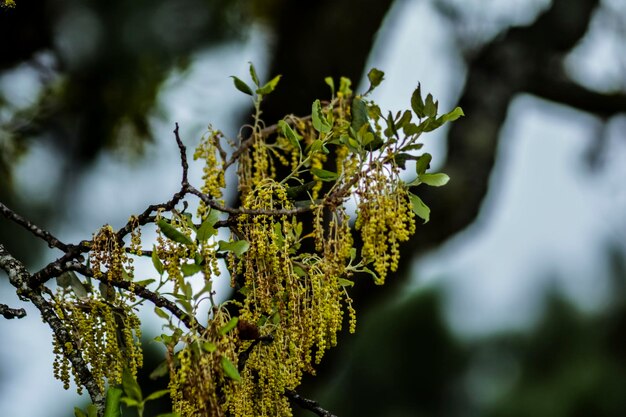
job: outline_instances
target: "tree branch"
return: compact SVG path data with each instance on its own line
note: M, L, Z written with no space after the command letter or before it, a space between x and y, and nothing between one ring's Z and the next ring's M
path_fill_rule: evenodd
M65 244L48 232L42 229L23 217L13 211L4 204L0 202L0 212L3 216L21 226L39 238L47 242L50 248L54 247L64 251L68 251L69 246Z
M30 300L40 311L43 321L49 325L53 332L55 337L64 350L64 354L70 361L78 377L78 383L84 386L89 393L92 401L102 413L105 405L105 396L101 393L97 383L82 356L81 351L62 322L58 317L49 301L44 298L39 290L31 288L28 283L32 275L26 270L25 266L11 255L1 243L0 246L0 268L4 270L8 274L10 283L17 289L17 293L20 298ZM66 347L71 345L71 350Z
M209 196L196 189L195 187L188 185L186 191L191 194L195 195L201 199L207 205L216 210L233 215L267 215L271 216L294 215L305 213L313 210L314 206L313 205L304 207L300 207L292 209L256 209L234 208L226 206L220 204Z
M22 308L17 309L11 308L7 305L3 304L0 303L0 315L4 316L5 319L22 318L26 316L26 311Z
M622 93L601 93L590 90L568 79L557 77L547 71L543 71L536 76L531 78L528 88L528 92L541 98L565 105L570 106L583 111L591 113L603 118L607 118L618 113L626 113L626 94Z
M321 417L336 417L335 415L321 407L316 401L303 397L291 389L284 392L286 396L302 408L311 411Z
M31 288L36 288L46 282L53 277L57 276L68 270L68 265L75 260L82 261L83 259L81 253L89 251L88 241L83 241L78 245L74 245L62 256L56 260L50 263L40 270L30 276L28 284Z
M174 133L176 142L180 152L181 164L183 171L182 173L181 186L183 190L188 182L188 163L186 155L186 148L181 139L179 133L179 126L177 122L175 122L175 128L173 132Z

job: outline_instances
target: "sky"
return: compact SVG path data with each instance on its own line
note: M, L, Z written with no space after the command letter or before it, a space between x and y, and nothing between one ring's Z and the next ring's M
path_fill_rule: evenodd
M625 177L626 146L616 138L626 122L618 118L610 122L610 142L613 149L601 171L592 175L585 166L584 156L591 142L598 139L598 124L591 116L528 96L518 96L511 105L490 191L476 225L414 263L414 278L407 287L413 291L433 284L445 289L446 317L457 334L463 337L476 337L507 328L527 329L540 316L545 288L559 287L585 311L600 308L611 292L606 275L602 243L611 238L626 246L625 193L619 179ZM159 97L166 118L153 118L157 140L140 163L130 164L118 155L101 155L90 173L81 180L64 228L56 233L65 241L79 241L107 222L118 226L125 223L129 214L144 210L147 194L151 203L167 200L178 188L181 173L172 132L174 121L180 124L183 139L192 149L210 123L232 137L240 111L250 105L248 97L235 91L229 75L247 76L248 61L254 62L263 78L269 39L258 27L246 42L223 45L197 54L189 70L172 73ZM399 1L387 18L368 64L386 72L386 80L372 97L386 110L405 108L417 83L440 100L441 109L452 109L463 84L464 70L448 22L437 14L429 2ZM79 404L73 391L64 391L60 383L52 379L51 335L32 308L28 320L0 321L0 332L12 342L0 345L0 355L9 374L0 388L0 415L41 416L68 409L68 404ZM607 80L619 84L604 64L614 57L614 42L595 34L583 43L568 60L579 79L596 88L607 88ZM33 198L46 191L45 178L54 178L55 155L44 148L35 149L18 170L16 177ZM529 20L546 1L488 1L501 23ZM434 165L440 165L445 151L442 131L424 137L427 151L434 155ZM28 74L17 74L15 80L27 83L17 91L28 92ZM26 392L39 392L38 401L27 401ZM198 166L191 170L191 177L199 180L201 173ZM14 305L13 298L3 296L0 301Z

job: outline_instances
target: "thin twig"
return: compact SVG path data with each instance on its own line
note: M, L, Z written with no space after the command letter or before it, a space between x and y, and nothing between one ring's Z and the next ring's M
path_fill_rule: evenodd
M186 155L186 148L181 139L179 133L179 126L176 121L174 132L173 130L175 136L176 142L180 151L181 163L183 170L181 183L181 187L184 188L187 183L188 185L188 163Z
M321 417L337 417L327 410L321 407L316 401L303 397L294 391L292 390L286 390L285 395L294 402L302 408L311 411Z
M225 172L227 168L235 163L239 158L243 152L244 152L253 144L255 136L253 134L241 142L241 143L233 153L228 161L224 162L223 169ZM262 138L270 135L278 131L278 124L274 124L264 128L259 131L259 136ZM297 121L306 121L311 119L311 115L299 118L291 118L285 122L292 125Z
M126 247L124 249L126 253L133 254L138 256L147 257L151 257L154 251L150 250L141 250L138 252L130 248ZM228 257L226 253L221 253L221 252L215 254L216 258L220 259Z
M194 187L190 185L187 188L188 193L195 195L201 199L207 205L216 210L233 215L266 215L270 216L295 215L312 211L315 206L311 205L311 206L300 207L292 209L256 209L234 208L222 205L208 195L201 192Z
M54 236L13 211L4 204L0 202L0 213L10 220L21 226L36 236L47 242L50 248L55 247L63 251L67 251L69 247Z

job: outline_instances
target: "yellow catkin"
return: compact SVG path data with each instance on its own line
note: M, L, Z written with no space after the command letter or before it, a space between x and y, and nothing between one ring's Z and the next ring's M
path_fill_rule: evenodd
M201 300L211 301L206 327L191 325L189 330L179 329L170 318L166 326L173 334L161 337L166 343L170 393L174 412L183 417L289 417L293 414L285 391L297 389L305 374L315 374L315 368L337 341L344 322L352 333L356 327L356 314L348 291L356 272L373 272L377 285L398 267L400 242L407 241L416 229L406 186L400 179L391 147L371 152L360 147L352 133L350 81L342 77L335 99L323 111L333 130L319 134L309 118L286 117L297 138L287 131L271 132L259 119L259 103L249 138L241 139L244 147L236 151L241 207L258 213L223 216L232 233L230 241L246 249L244 253L229 253L226 260L232 287L240 294L225 307L213 303L213 280L220 275L219 248L225 245L214 236L198 240L197 224L215 217L209 206L201 202L194 222L188 214L170 210L168 223L188 239L175 239L158 228L153 254L158 270L163 266L160 284L171 284L168 290L187 315L196 315ZM125 294L99 295L93 291L79 300L68 287L55 296L55 312L71 331L100 388L119 382L125 367L134 374L143 363L139 346L139 321L126 303L132 296ZM132 255L141 254L141 231L136 217L130 219L130 244L126 250L109 225L94 235L90 256L94 277L106 283L133 277ZM204 162L201 192L222 205L226 156L220 146L222 133L210 128L193 155ZM72 369L67 356L76 346L54 342L53 374L68 386ZM364 243L358 256L345 206L349 195L356 196L357 212L355 228ZM333 157L338 179L324 183L309 170L323 169L328 157ZM310 196L313 222L304 228L297 215L285 212L300 206ZM294 202L290 187L304 184L312 177L315 183L307 195ZM381 136L380 110L368 102L368 110L375 132ZM205 285L200 291L190 285L200 271ZM292 169L286 178L277 178L277 168ZM301 252L302 241L314 245L310 253ZM322 150L311 152L313 142L324 141ZM162 220L163 212L158 211L156 221Z
M222 198L223 193L222 190L225 186L224 173L223 166L224 162L219 154L218 144L223 135L221 131L215 130L209 125L208 133L204 135L200 143L197 147L193 156L195 160L201 159L204 163L203 170L201 191L206 194L218 200ZM201 201L198 210L198 216L203 219L208 211L205 203Z
M383 284L389 271L396 271L399 260L399 242L407 241L415 230L414 214L411 209L406 188L398 181L393 181L393 177L398 177L396 172L391 173L391 180L379 164L364 178L364 185L357 192L359 199L357 220L355 226L360 231L363 240L362 257L368 262L372 262L377 275L375 284Z
M140 321L124 301L120 301L113 305L109 302L103 300L94 294L78 299L71 293L61 289L55 298L55 310L59 317L70 331L71 338L80 344L79 348L101 392L104 393L106 382L110 384L117 384L121 383L123 369L128 368L134 376L143 363L140 341ZM70 373L72 373L81 393L78 376L67 358L74 348L71 343L61 346L56 339L53 341L55 357L53 368L55 377L63 381L65 389L69 389Z

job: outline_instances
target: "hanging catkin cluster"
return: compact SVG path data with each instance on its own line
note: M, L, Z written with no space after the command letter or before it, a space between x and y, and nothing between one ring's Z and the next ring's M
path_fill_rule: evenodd
M359 200L356 224L356 229L361 232L363 243L361 254L366 263L372 263L377 274L375 284L383 285L388 272L397 270L399 259L399 242L407 241L415 231L414 214L412 210L408 196L408 190L398 178L398 174L395 168L391 168L388 172L381 164L374 164L370 172L364 178L361 185L356 192Z
M429 209L409 188L422 184L437 186L447 183L447 175L428 173L430 154L415 155L420 148L419 136L463 115L461 109L439 116L431 95L423 101L419 86L412 95L411 110L386 115L366 96L382 81L383 73L373 69L368 75L371 86L363 96L354 96L348 79L341 78L337 90L332 79L325 79L332 92L330 102L314 101L310 115L299 118L291 115L268 127L261 118L260 102L277 86L280 76L261 86L253 66L249 67L255 90L235 76L235 87L254 98L253 123L242 128L236 141L225 141L232 149L223 148L224 134L209 127L192 156L203 163L200 189L191 185L184 145L175 129L183 170L181 189L169 201L149 207L116 232L110 225L101 228L91 241L81 243L89 252L88 264L71 270L82 271L84 279L69 271L57 277L58 291L52 297L55 312L74 341L63 345L54 339L54 373L68 387L72 370L71 353L78 348L101 393L124 380L124 403L136 406L141 416L144 402L159 397L163 392L146 397L131 387L138 368L142 366L139 321L133 310L148 299L163 322L163 333L155 338L166 346L166 361L154 373L169 376L168 390L175 413L181 417L292 417L289 396L299 387L305 374L313 374L327 351L338 343L338 335L345 324L352 333L356 328L356 314L348 291L364 277L381 285L398 268L400 243L407 241L415 231L415 215L428 222ZM236 166L239 196L237 207L225 204L227 169ZM155 271L147 279L137 280L134 257L148 256ZM221 273L227 270L233 292L230 300L219 302L216 288L229 282ZM141 239L143 227L152 227L156 237L149 247L142 247ZM415 164L415 180L404 182L407 161ZM189 211L188 197L200 198L193 216Z
M129 304L134 298L132 293L118 293L107 283L132 278L132 259L129 259L111 227L106 225L94 237L90 255L91 267L95 278L103 278L97 290L89 284L84 285L74 273L66 273L57 280L59 285L55 298L54 309L60 320L65 323L83 358L90 365L90 370L101 392L104 393L107 382L112 385L121 383L123 371L126 367L135 376L143 361L140 339L141 338L140 321ZM78 382L77 372L72 366L67 356L73 348L71 344L62 345L55 337L53 342L54 346L55 360L53 365L55 378L63 380L65 389L69 388L70 373L74 373L74 379ZM140 245L140 233L138 228L134 227L131 233L130 250L137 252ZM131 218L130 223L136 226L136 219ZM83 389L77 384L79 393Z

